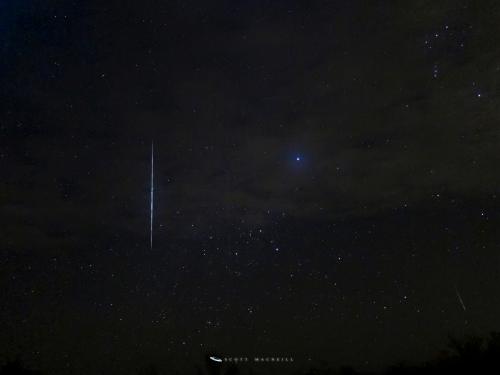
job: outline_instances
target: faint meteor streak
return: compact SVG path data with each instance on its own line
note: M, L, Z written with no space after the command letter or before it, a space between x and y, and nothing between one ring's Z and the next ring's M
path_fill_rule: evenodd
M466 311L466 308L462 298L456 286L455 287L455 291L458 299L464 311Z
M150 248L152 251L153 245L153 222L154 200L154 148L153 143L152 141L151 148L151 171L150 192Z

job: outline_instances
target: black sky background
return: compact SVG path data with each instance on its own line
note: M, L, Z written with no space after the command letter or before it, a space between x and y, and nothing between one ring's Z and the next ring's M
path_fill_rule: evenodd
M500 33L498 23L500 6L494 1L212 1L21 1L0 3L0 253L2 301L0 305L0 359L20 357L29 364L52 373L132 373L147 365L193 370L205 354L294 356L295 364L267 368L280 373L323 363L374 369L400 360L419 361L429 358L445 345L448 334L480 333L500 329L498 204ZM149 248L149 181L151 142L155 148L155 207L154 248ZM462 296L467 310L462 309L455 290Z

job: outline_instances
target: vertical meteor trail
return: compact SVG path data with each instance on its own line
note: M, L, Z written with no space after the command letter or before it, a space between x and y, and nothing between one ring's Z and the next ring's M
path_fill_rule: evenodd
M464 311L466 311L466 308L462 298L456 286L455 287L455 291L458 299Z
M153 220L154 198L154 148L153 143L152 141L151 148L151 171L150 192L150 248L152 251L153 245Z

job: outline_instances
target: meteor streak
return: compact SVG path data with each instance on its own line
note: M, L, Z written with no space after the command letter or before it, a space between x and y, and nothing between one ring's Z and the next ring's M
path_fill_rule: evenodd
M154 199L154 148L153 143L152 141L151 148L151 171L150 192L150 248L152 251L153 245L153 221Z
M464 311L466 311L466 308L462 298L458 290L455 285L455 291L458 299Z

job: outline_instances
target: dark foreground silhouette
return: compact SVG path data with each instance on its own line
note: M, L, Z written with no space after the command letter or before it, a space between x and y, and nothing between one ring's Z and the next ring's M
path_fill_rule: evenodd
M343 375L360 374L373 375L378 374L382 375L428 374L500 374L500 332L493 332L486 338L471 336L461 339L450 337L447 349L442 351L433 359L420 365L414 365L400 364L392 366L383 371L373 372L359 372L349 366L336 369L312 368L305 372L297 372L296 375ZM208 357L203 369L199 367L188 373L194 373L198 375L229 375L248 374L259 375L255 370L240 371L236 366L222 368L209 361ZM0 375L44 375L39 371L25 368L21 362L16 360L5 363L0 369ZM146 370L140 371L138 375L160 375L164 373L152 367ZM173 373L165 370L165 374Z

